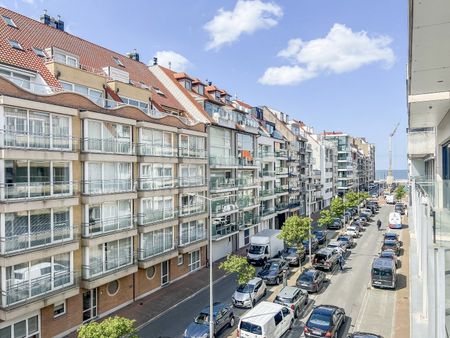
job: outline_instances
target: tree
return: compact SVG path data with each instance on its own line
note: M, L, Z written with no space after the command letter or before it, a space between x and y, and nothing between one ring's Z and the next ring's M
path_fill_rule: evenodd
M325 209L320 212L320 216L321 216L318 221L318 224L321 226L326 226L333 223L333 217L332 213L329 209Z
M370 198L370 194L367 192L360 192L359 195L360 202L361 202L366 199Z
M255 276L256 270L252 265L250 265L245 257L234 255L228 255L226 261L222 262L219 266L219 268L228 272L229 273L237 273L237 281L239 285L246 284Z
M357 207L360 202L360 197L359 193L353 192L354 191L349 191L349 192L345 194L345 199L344 197L345 203L345 208L348 208Z
M93 321L83 325L78 329L78 338L118 338L123 337L132 338L136 338L138 337L136 328L134 327L135 321L124 317L115 316L113 317L109 317L104 320L100 322Z
M281 229L281 233L278 237L284 240L287 245L293 247L297 247L297 249L303 249L302 241L309 238L309 234L310 232L312 219L308 217L300 217L295 215L286 219Z
M335 197L331 202L331 204L330 208L332 216L336 218L341 218L344 214L345 206L342 198L338 197Z
M395 191L395 197L398 201L402 200L405 195L406 195L406 191L404 185L398 185L398 186Z

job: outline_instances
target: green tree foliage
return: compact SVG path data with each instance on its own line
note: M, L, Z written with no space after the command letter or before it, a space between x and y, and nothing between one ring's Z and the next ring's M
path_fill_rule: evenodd
M345 208L348 208L357 207L360 202L361 202L360 198L360 194L352 191L349 191L349 192L345 194L345 199L344 197L345 203Z
M331 205L330 208L332 216L335 217L339 218L343 217L345 206L342 198L338 197L336 197L331 201Z
M309 238L309 234L311 226L312 219L308 217L300 217L295 215L288 218L284 223L281 229L281 234L280 232L279 238L283 239L287 245L292 247L303 248L302 241Z
M333 216L331 210L327 209L320 211L320 217L318 221L319 225L322 226L326 226L333 223Z
M404 185L398 185L395 191L395 197L398 201L402 200L405 195L406 195L406 191Z
M104 320L100 322L93 321L83 325L78 329L78 338L118 338L122 337L131 338L136 338L138 337L136 328L134 327L135 321L124 317L115 316L113 317L109 317Z
M233 255L228 255L227 259L219 265L219 268L229 273L237 273L237 283L240 285L248 283L255 275L256 271L255 267L249 264L246 258L241 256Z

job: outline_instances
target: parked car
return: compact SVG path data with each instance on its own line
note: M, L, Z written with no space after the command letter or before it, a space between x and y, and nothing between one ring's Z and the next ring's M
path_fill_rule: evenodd
M400 262L395 252L396 251L390 250L384 250L379 254L379 258L383 258L392 259L395 263L396 268L398 268L400 263Z
M240 285L238 287L234 293L232 297L232 302L234 306L239 307L251 308L262 298L266 295L267 289L265 282L261 278L255 277L246 284Z
M384 239L387 240L394 240L399 242L400 245L399 236L397 233L391 232L386 232L384 235Z
M279 292L274 301L275 303L289 307L294 313L294 318L299 318L300 314L304 312L308 304L309 297L307 292L297 287L291 286L284 286Z
M317 251L317 252L314 256L312 263L312 266L317 269L318 268L324 269L330 271L336 266L338 262L339 254L336 250L333 250L329 248L324 248Z
M259 338L267 337L274 338L279 338L283 336L283 334L291 328L294 322L293 311L287 307L282 305L265 301L260 303L244 315L241 317L237 333L237 338L248 338L246 337Z
M393 250L397 256L400 254L400 246L398 242L399 241L393 240L388 239L383 241L383 245L382 246L381 251L389 250Z
M199 314L195 317L194 321L190 323L184 333L184 338L191 338L204 337L213 338L209 336L209 320L210 308L206 307L201 310ZM219 302L215 302L213 305L214 327L214 331L215 337L222 330L226 327L233 327L235 322L235 318L232 307L231 307Z
M384 338L380 335L371 333L361 332L357 332L350 334L346 337L349 338Z
M346 317L344 309L338 307L333 305L321 305L314 308L305 325L304 330L305 337L309 338L324 337L337 337L337 334L341 326L345 323Z
M301 266L299 265L305 260L306 256L306 252L303 246L299 249L300 248L294 247L288 247L283 251L281 256L291 265Z
M354 238L358 238L361 235L358 227L354 226L348 226L345 234L350 236Z
M342 228L343 226L342 222L339 218L335 218L332 223L327 226L328 229L331 230L338 230Z
M315 230L312 232L317 239L319 244L325 244L327 240L327 231L325 230Z
M316 269L307 269L300 274L296 281L296 286L311 293L320 291L322 288L325 281L326 275L324 272Z
M346 244L346 248L349 249L354 248L352 247L356 246L356 242L354 241L352 236L346 235L341 235L337 237L337 241L338 241L342 242Z
M360 218L363 217L365 218L368 223L371 219L371 214L369 214L369 213L365 211L361 211L359 215Z
M366 230L366 229L363 225L362 221L358 220L356 220L350 225L357 227L360 232L362 232Z
M402 203L398 203L396 204L395 205L394 210L402 215L406 214L405 213L405 208L403 204Z
M344 241L333 240L335 241L330 241L326 248L334 249L339 248L345 253L346 252L348 247L348 243Z
M314 252L318 249L319 245L318 239L314 236L312 236L311 239L311 251ZM305 241L304 239L302 243L304 247L306 253L309 254L309 239L306 239Z
M368 226L369 224L368 218L365 216L360 216L357 218L357 222L358 221L364 226Z
M282 283L284 276L288 274L289 269L289 265L287 261L282 258L278 258L276 259L272 259L268 261L258 273L258 277L262 278L267 284L278 284Z

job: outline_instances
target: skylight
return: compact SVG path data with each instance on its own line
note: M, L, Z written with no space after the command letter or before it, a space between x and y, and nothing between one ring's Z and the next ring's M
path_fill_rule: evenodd
M32 48L35 54L40 57L46 57L46 56L45 52L42 49L34 47Z
M124 67L123 63L121 61L118 57L113 56L113 59L117 65Z
M153 87L153 88L157 94L158 94L162 96L166 96L165 95L159 88L155 87Z
M18 41L14 40L8 40L11 46L12 47L19 50L24 50L23 48Z
M6 24L11 27L17 28L17 27L12 18L5 16L2 15L2 17Z

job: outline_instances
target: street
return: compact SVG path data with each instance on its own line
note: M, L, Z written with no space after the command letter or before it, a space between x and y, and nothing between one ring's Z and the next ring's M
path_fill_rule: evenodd
M347 318L345 325L341 328L339 337L346 337L346 334L360 330L380 334L385 338L391 337L393 330L395 314L396 291L373 289L370 283L370 273L372 260L378 255L381 245L383 231L377 231L376 220L381 219L384 227L388 221L388 214L392 210L392 206L383 206L367 228L362 237L358 239L356 247L352 249L346 260L343 271L336 270L327 274L328 282L319 294L310 295L311 300L308 308L301 318L296 321L293 328L283 337L300 337L303 332L303 324L307 319L314 305L327 304L341 306L346 312ZM139 333L141 337L149 337L153 338L164 337L178 338L183 336L183 332L199 311L208 304L208 288L201 291L193 297L179 304L141 329ZM214 301L230 303L232 294L236 287L235 276L227 276L214 284ZM268 286L267 299L271 302L282 286ZM237 324L233 327L221 332L220 337L236 337ZM293 285L300 272L297 268L292 268L288 284ZM398 289L406 286L406 277L401 273L402 269L400 267L398 279ZM240 316L249 310L235 308L236 324ZM333 233L331 237L335 237L337 233Z

